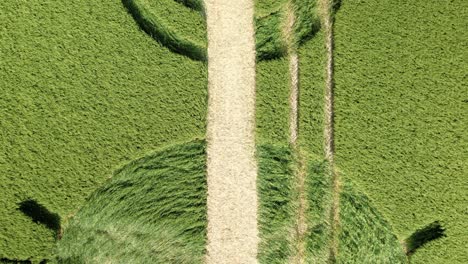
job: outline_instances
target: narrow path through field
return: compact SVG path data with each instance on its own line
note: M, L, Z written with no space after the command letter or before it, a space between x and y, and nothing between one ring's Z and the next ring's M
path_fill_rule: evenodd
M296 168L294 173L296 186L295 189L297 196L295 231L294 238L296 250L295 254L293 257L292 263L299 264L305 262L305 240L307 232L307 223L306 216L307 204L305 180L306 180L306 168L307 168L305 155L300 150L299 146L297 145L298 129L297 121L298 119L298 101L299 89L298 78L299 80L298 71L298 55L294 50L289 56L290 64L291 88L290 108L291 106L290 121L290 128L291 132L290 137L292 147L297 159Z
M299 86L299 61L297 53L294 49L289 54L289 61L290 83L290 144L296 145L298 134L298 108Z
M207 18L208 40L208 91L209 95L208 104L207 150L208 162L208 230L207 263L256 263L258 239L257 216L257 190L256 186L257 168L255 157L255 138L254 134L255 122L255 50L254 27L253 21L254 13L254 5L253 0L205 0Z
M322 24L325 35L326 57L327 55L326 70L325 97L325 126L324 130L325 142L325 156L328 161L333 162L334 154L334 146L333 123L333 90L334 86L333 81L333 28L331 14L331 5L330 0L320 0L320 9L322 20Z
M289 2L287 12L287 23L284 32L288 47L289 73L290 77L290 90L289 103L290 107L289 120L290 142L297 159L296 168L294 173L295 179L295 191L297 196L296 205L294 233L293 238L295 251L290 260L290 263L297 264L305 263L305 249L306 251L305 239L307 231L307 226L306 213L307 203L305 186L306 172L306 157L301 153L297 144L298 132L299 102L299 59L295 45L294 32L294 28L296 19L292 1Z
M325 142L324 146L326 159L329 163L332 180L332 191L333 195L330 213L331 233L330 256L330 262L335 263L338 253L338 231L340 219L339 216L339 203L341 188L339 175L335 168L334 159L334 81L333 70L334 66L333 55L333 29L332 4L333 0L320 0L319 5L322 26L325 36L325 43L327 56L326 69L325 98L325 104L324 108L325 120L324 134Z

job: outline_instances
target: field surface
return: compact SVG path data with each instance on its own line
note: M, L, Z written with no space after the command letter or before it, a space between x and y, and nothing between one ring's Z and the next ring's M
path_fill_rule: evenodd
M122 165L166 144L187 141L195 137L204 137L205 131L207 84L207 70L204 64L173 53L143 32L119 0L101 2L87 1L1 1L0 6L0 176L1 201L0 216L0 258L25 260L29 258L37 260L49 258L55 242L55 234L43 225L35 223L18 209L21 202L32 199L61 216L63 221L78 210L89 195Z
M448 1L409 1L345 0L337 14L335 27L336 135L336 153L338 166L369 195L377 207L390 222L400 239L405 239L416 229L439 219L446 230L446 237L429 244L416 252L411 259L411 264L420 263L466 263L468 259L466 248L468 228L466 205L468 204L466 179L468 150L467 115L468 109L466 84L467 80L468 29L468 2L460 0Z
M59 263L77 264L82 263L161 263L204 263L207 215L206 198L207 192L205 142L198 140L164 148L132 162L117 170L111 179L107 181L93 193L73 219L66 225L63 237L58 243L57 251Z
M40 1L0 1L0 243L0 263L41 263L127 263L238 263L361 263L468 264L467 158L468 154L468 94L466 89L468 66L468 2L463 0L387 0L265 0L225 1L180 0ZM438 227L427 234L418 233L424 226ZM427 237L444 234L440 238L425 244Z
M209 92L207 127L207 175L208 191L207 204L208 208L207 255L206 260L208 264L226 263L256 263L258 242L257 213L257 163L255 157L255 59L255 36L253 19L254 13L253 0L207 0L206 6L208 37L208 54Z

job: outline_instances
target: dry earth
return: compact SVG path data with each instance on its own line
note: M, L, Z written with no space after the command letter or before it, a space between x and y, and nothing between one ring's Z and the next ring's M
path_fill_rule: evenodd
M254 134L255 122L255 50L254 27L253 21L254 13L254 5L252 0L207 0L206 6L208 37L208 91L209 95L208 104L207 150L208 162L208 230L207 263L257 263L258 234L257 221L257 190L256 186L257 168L255 157L255 138Z

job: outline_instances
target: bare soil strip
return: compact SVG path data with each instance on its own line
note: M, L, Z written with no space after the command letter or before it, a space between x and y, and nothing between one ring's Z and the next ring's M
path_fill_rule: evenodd
M325 143L325 156L328 161L332 163L334 160L334 154L333 111L333 91L334 87L333 76L333 22L331 16L331 5L330 0L320 0L320 9L322 20L322 27L324 31L325 35L325 42L327 54L326 71L325 98L325 125L324 129Z
M284 30L284 35L287 43L287 47L289 58L290 90L289 102L290 106L290 121L289 125L290 137L290 143L295 147L298 135L298 110L299 88L299 63L298 58L297 51L294 46L294 32L295 16L294 11L292 7L292 3L288 3L286 26Z
M296 145L298 134L298 108L299 86L299 65L297 52L293 51L289 56L289 60L290 84L290 99L289 97L290 103L290 142L292 145Z
M306 217L307 203L305 186L306 172L306 158L300 151L297 145L298 131L299 101L299 60L294 41L294 32L295 16L291 1L288 5L286 26L284 32L285 38L287 42L288 50L290 82L290 94L289 98L290 112L290 121L289 125L290 135L290 143L294 150L297 159L296 168L294 172L295 176L296 207L295 218L295 224L293 233L294 249L295 250L289 262L297 264L301 264L305 262L305 251L306 247L305 243L305 239L307 231L307 222Z
M329 163L333 185L332 189L333 197L330 214L331 228L330 261L332 263L334 263L338 255L338 230L340 222L339 213L339 200L341 189L339 174L335 169L334 158L334 82L333 69L334 65L333 56L333 29L332 6L332 0L320 0L319 5L322 25L325 35L325 43L327 54L326 74L325 95L325 122L324 133L325 143L324 147L325 151L325 157Z
M257 263L258 234L257 219L257 166L255 156L255 66L254 11L253 0L205 0L207 18L208 40L208 91L209 95L208 104L207 150L208 196L208 228L207 263Z
M296 154L297 162L295 173L297 200L296 218L294 239L296 250L294 257L293 255L292 263L302 264L305 260L305 238L307 230L307 225L305 216L306 212L307 202L305 192L306 164L306 159L301 154L297 145L298 129L298 115L299 79L299 66L297 51L292 51L289 55L289 68L291 81L290 86L290 142Z
M291 259L290 263L297 264L301 264L305 263L306 253L306 237L308 228L307 224L306 213L308 205L306 195L306 182L305 184L306 176L307 160L305 156L298 152L297 156L298 162L295 174L296 174L296 185L297 199L296 220L294 234L295 250L294 254Z

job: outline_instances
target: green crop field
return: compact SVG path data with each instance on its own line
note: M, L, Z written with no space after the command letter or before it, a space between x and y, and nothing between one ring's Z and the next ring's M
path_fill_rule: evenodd
M391 223L400 239L408 237L415 229L439 220L446 229L446 237L429 244L414 254L410 263L466 263L468 259L466 248L468 233L467 206L468 136L467 130L468 118L467 91L466 87L468 64L467 58L468 50L468 2L460 0L450 1L410 1L344 0L336 18L335 37L336 62L335 66L336 94L336 149L338 166L369 195L378 208Z
M144 263L203 263L206 232L206 187L205 142L197 140L158 151L132 162L117 171L110 181L106 183L91 196L83 207L66 227L63 238L59 241L57 254L59 263Z
M256 62L255 134L258 169L257 189L258 199L259 263L454 264L468 263L467 159L468 155L468 95L466 87L468 67L468 2L462 0L430 1L374 0L255 0L253 21L255 30ZM208 70L206 13L203 0L180 0L42 1L0 1L0 226L0 263L205 263L207 249L207 190L207 148ZM331 115L333 119L332 131L334 159L327 157L327 118ZM291 105L295 77L298 84L297 111ZM292 115L297 117L297 142L291 137ZM333 111L326 110L327 91L331 86ZM327 59L332 56L332 84L328 83ZM295 54L298 59L298 73L291 69ZM334 42L331 50L326 49L330 33ZM327 27L327 17L333 22L331 32Z
M204 137L205 131L207 71L205 64L174 53L163 47L142 31L120 0L105 1L1 1L0 6L0 141L0 201L0 259L37 260L50 258L55 242L55 234L43 225L35 223L18 209L18 204L30 198L61 216L63 222L78 210L89 195L122 165L165 145L188 141L196 137Z

